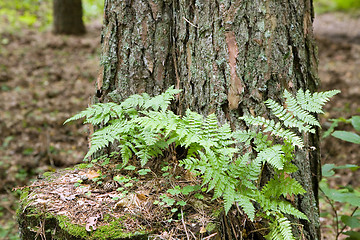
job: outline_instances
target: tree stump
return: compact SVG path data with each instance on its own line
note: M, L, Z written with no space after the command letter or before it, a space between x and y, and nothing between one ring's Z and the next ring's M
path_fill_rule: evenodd
M91 185L85 184L79 184L78 181L89 172L76 167L76 168L62 171L52 174L41 180L36 181L30 187L23 191L17 216L20 230L21 239L25 240L44 239L80 240L99 239L119 240L122 239L147 239L152 230L142 223L137 222L137 220L131 212L124 214L124 208L131 207L137 202L130 202L129 198L118 201L116 197L116 192L104 192L99 189L91 191L91 195L87 194ZM135 226L139 227L136 229L132 228ZM137 198L132 200L139 201Z
M133 185L125 185L126 194L122 185L108 177L102 179L99 175L99 168L88 168L86 164L82 164L70 169L48 174L23 190L17 216L20 231L21 239L26 240L41 239L84 240L161 239L181 239L187 236L201 238L211 235L211 239L225 239L220 236L220 229L232 226L227 223L220 223L224 219L223 203L218 201L211 201L212 194L204 195L202 199L195 198L194 194L188 194L185 207L175 202L166 201L163 197L167 195L172 184L180 185L184 182L193 186L200 186L198 179L190 180L180 179L176 182L172 182L168 178L149 176L135 176L135 172L121 172L117 177L132 179ZM102 183L94 181L97 177ZM101 169L104 174L107 170ZM231 232L230 228L226 232Z

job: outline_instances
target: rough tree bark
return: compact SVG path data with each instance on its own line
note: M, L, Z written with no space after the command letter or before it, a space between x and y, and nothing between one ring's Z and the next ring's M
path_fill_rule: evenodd
M174 106L174 110L181 115L187 108L205 115L215 112L220 122L229 122L234 129L246 127L237 118L245 113L260 115L267 114L263 101L270 98L280 101L279 97L284 89L294 92L301 88L315 91L318 85L317 66L317 53L312 32L313 12L312 0L292 0L288 1L262 0L220 0L206 1L184 0L136 0L128 1L106 0L104 26L102 36L102 74L99 78L97 96L100 102L112 101L119 102L132 94L145 92L155 95L161 93L171 85L185 90ZM303 239L320 239L318 199L318 183L320 176L320 165L318 145L318 135L305 136L307 148L297 152L295 162L299 169L295 176L308 193L296 200L297 207L306 214L310 221L299 221L304 227L302 234L298 231L298 236L303 235ZM225 228L223 239L235 239L236 234ZM315 146L317 150L312 152L310 146Z
M84 24L82 18L82 4L81 0L53 0L53 16L54 20L53 25L53 32L56 34L65 34L80 35L86 32Z
M301 88L315 91L318 85L317 68L317 56L312 29L313 13L312 0L291 0L287 1L267 0L135 0L106 0L102 41L101 73L97 81L96 102L120 102L130 95L145 92L154 95L160 94L172 85L184 90L173 105L173 110L179 114L183 114L187 108L205 115L215 113L221 123L228 122L233 129L246 128L245 124L237 119L244 114L268 115L263 101L269 98L279 101L284 89L294 92ZM305 213L310 221L292 220L300 224L294 228L298 239L320 240L318 198L318 183L320 176L320 165L318 145L318 135L304 135L305 149L297 151L294 163L300 168L294 176L308 192L302 197L297 197L294 202L298 209ZM24 239L34 239L36 232L51 235L54 231L60 239L83 239L66 230L67 222L55 220L53 215L46 215L39 231L37 212L28 202L32 194L29 190L29 195L23 198L19 212L19 225ZM238 234L243 224L237 214L224 216L216 239L242 239ZM264 239L260 236L251 235L252 239ZM84 229L78 228L87 236L91 236ZM138 237L146 239L146 234ZM44 228L46 218L48 223Z

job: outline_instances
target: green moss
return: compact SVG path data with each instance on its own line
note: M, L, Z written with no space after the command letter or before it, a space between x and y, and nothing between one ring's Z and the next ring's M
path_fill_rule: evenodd
M49 177L50 176L55 172L44 172L43 175L45 177Z
M84 169L89 167L89 164L87 163L83 163L81 164L77 164L75 167L75 169Z
M80 163L82 164L78 164L73 167L66 168L64 169L65 171L68 170L83 169L91 167L89 165L91 164L87 163Z
M218 226L214 223L211 223L211 222L207 224L206 229L209 233L210 232L214 231L217 227Z
M139 236L144 235L148 232L144 231L138 231L133 233L131 232L125 232L120 220L115 220L117 221L113 221L108 225L102 226L97 229L97 230L93 232L92 237L92 239L108 239L109 236L113 239L126 238L133 238Z
M122 222L125 219L117 219L112 221L107 225L102 226L98 227L95 231L90 232L86 231L85 226L78 225L76 224L72 224L68 218L64 216L57 216L56 218L58 222L61 229L71 235L83 239L95 240L117 239L121 239L128 238L132 239L143 236L148 234L148 231L127 232L125 228L123 227ZM109 219L108 217L105 219Z
M223 212L223 208L215 208L214 210L213 208L212 215L214 218L219 218L221 213Z
M76 224L72 224L69 219L65 216L57 216L58 223L61 229L69 233L70 235L87 239L89 235L84 226L81 226Z

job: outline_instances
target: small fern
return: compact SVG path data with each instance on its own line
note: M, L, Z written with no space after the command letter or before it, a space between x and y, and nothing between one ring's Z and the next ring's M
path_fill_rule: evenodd
M290 222L286 217L279 217L269 225L271 230L269 234L265 236L267 238L265 239L274 240L295 240L294 236L293 236L291 227Z
M235 203L244 211L250 220L254 220L258 216L264 216L271 221L267 239L294 239L289 220L283 215L292 215L298 218L307 219L305 215L284 199L288 196L305 194L305 190L290 174L298 170L292 162L296 148L303 148L304 144L298 132L315 132L315 127L320 127L319 123L313 114L322 112L322 107L329 99L339 91L332 91L312 94L308 91L299 90L295 98L285 90L284 95L284 107L273 100L268 100L264 103L278 120L270 120L263 117L243 116L239 118L250 126L261 126L260 131L246 130L232 131L228 124L219 126L215 113L205 117L188 109L182 118L169 110L169 106L175 95L182 91L170 87L164 94L152 97L145 93L141 95L132 95L120 104L110 103L103 103L95 104L65 121L65 123L83 118L85 123L101 126L91 137L91 146L84 159L86 159L112 144L118 146L123 166L127 164L132 157L136 156L142 166L167 151L173 143L186 149L187 155L179 162L187 169L202 177L202 185L207 187L208 192L213 192L213 199L223 198L226 214ZM273 177L261 187L260 183L263 168L266 163L272 169Z

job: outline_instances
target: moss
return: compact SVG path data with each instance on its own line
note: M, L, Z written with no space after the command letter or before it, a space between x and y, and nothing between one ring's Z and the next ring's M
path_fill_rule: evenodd
M48 177L52 175L54 173L52 172L44 172L43 175L44 177Z
M207 224L206 229L208 232L211 232L215 230L218 226L214 223L211 223L211 222Z
M76 224L72 224L69 219L65 216L57 216L58 223L61 229L64 231L68 232L70 235L87 239L89 235L84 226L81 226Z
M89 163L80 163L82 164L78 164L73 168L78 169L82 169L89 168Z
M221 213L222 213L224 209L222 208L215 208L214 210L213 208L212 215L214 218L219 218Z
M73 167L63 169L66 171L67 170L71 170L82 169L89 168L89 165L91 164L87 163L80 163L82 164L78 164Z
M122 223L123 219L116 219L110 222L106 225L98 227L95 231L87 232L85 226L83 226L71 223L67 217L63 216L57 216L56 218L61 229L72 236L74 236L83 239L95 240L118 239L127 239L125 238L134 239L140 239L142 238L147 239L148 232L146 231L127 232ZM105 218L108 219L108 217Z
M100 226L95 230L90 232L86 231L85 226L71 223L70 219L68 217L60 215L55 215L46 211L45 209L38 208L33 206L29 206L29 189L25 189L22 193L20 198L21 198L20 206L17 211L17 220L19 224L21 233L25 240L34 239L35 235L39 228L39 222L45 223L45 232L46 238L52 239L83 240L105 240L110 239L114 240L127 239L147 239L148 232L145 230L133 232L129 232L125 226L122 223L128 218L134 217L129 215L119 219L112 219L109 215L105 215L104 220L108 225Z

